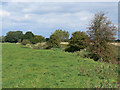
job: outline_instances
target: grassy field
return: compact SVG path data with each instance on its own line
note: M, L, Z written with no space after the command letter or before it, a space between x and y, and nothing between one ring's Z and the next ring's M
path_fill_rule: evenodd
M111 87L113 88L117 88L117 71L118 73L117 65L105 63L101 63L93 61L92 59L86 58L81 58L71 53L64 52L58 49L54 50L41 50L26 48L21 48L21 46L16 44L3 44L2 47L2 84L3 88L18 88L16 87L23 88L34 88L32 87L41 88L93 88L97 87L98 88L103 87L107 87L107 88Z

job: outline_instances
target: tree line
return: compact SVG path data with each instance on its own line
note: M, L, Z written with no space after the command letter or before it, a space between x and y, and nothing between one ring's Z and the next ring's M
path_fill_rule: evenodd
M92 19L90 24L89 25L87 32L77 31L73 33L72 34L71 38L69 40L69 32L64 30L59 29L55 31L55 32L51 34L49 40L48 38L46 39L42 36L35 35L31 32L26 32L24 35L22 31L12 31L8 32L6 36L5 36L3 40L6 42L17 43L15 42L20 42L24 45L26 45L28 43L34 44L43 42L47 41L47 45L46 49L55 48L59 48L60 46L60 42L70 42L65 50L65 51L70 52L74 52L79 51L83 49L85 49L90 52L90 56L95 60L101 60L107 62L114 62L115 60L115 56L112 50L114 50L114 48L108 43L115 41L115 36L117 32L117 27L107 18L103 12L98 12L100 13L95 14L93 19Z
M22 31L10 31L5 35L7 36L2 37L2 42L6 42L15 43L19 42L20 43L25 41L25 40L33 44L45 41L45 38L43 36L39 35L34 35L33 33L29 31L24 34L23 33Z

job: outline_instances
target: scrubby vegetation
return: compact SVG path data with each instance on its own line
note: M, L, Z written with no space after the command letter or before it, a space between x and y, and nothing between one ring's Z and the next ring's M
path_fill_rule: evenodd
M29 40L25 39L21 42L22 45L26 45L31 43Z
M88 36L83 32L77 31L73 33L71 39L70 37L68 48L67 47L65 51L71 52L80 51L80 50L85 48L87 45L85 42L88 38Z
M45 42L45 38L44 37L40 35L41 36L35 35L33 39L32 40L33 45L34 44L38 43Z
M59 29L55 31L50 37L49 41L47 43L48 47L47 45L47 49L54 48L52 47L57 48L58 47L59 49L60 45L60 42L64 42L68 41L69 35L70 34L66 31L64 30L63 32L60 28L60 31Z
M59 49L60 45L60 40L58 36L54 34L53 33L50 37L49 41L47 43L48 47L46 48L48 49L55 47L53 48L57 47L56 48L58 47Z
M34 38L34 34L31 32L26 32L23 37L23 39L27 39L28 40L32 43L32 41Z

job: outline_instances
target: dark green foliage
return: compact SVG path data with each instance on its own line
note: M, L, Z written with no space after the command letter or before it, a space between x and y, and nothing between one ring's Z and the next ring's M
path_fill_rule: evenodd
M25 39L29 40L31 43L34 38L34 34L31 32L29 31L25 33L24 38Z
M33 45L34 44L44 42L45 40L46 39L42 36L35 35L33 39L32 40Z
M63 31L60 29L59 29L55 31L54 34L55 35L59 37L61 43L62 42L67 42L69 39L69 33L66 31L65 30Z
M21 43L23 45L30 44L31 43L28 39L24 39Z
M60 47L60 40L58 36L54 34L53 33L50 37L49 41L47 42L48 48L47 46L48 49L51 48L55 47L57 47L55 48Z
M95 60L97 61L98 60L109 62L116 62L115 57L114 50L115 50L113 46L110 43L115 40L115 37L114 37L116 34L117 29L116 26L115 26L111 23L112 22L108 20L107 17L105 17L104 13L100 12L101 13L95 14L95 16L91 23L88 31L87 31L90 37L90 39L88 41L88 51L91 52L91 57Z
M71 52L80 51L80 49L84 49L86 47L86 43L85 42L88 37L84 32L77 31L73 33L72 36L69 41L69 45L67 46L69 46L65 51Z
M8 42L15 43L19 41L19 39L23 39L23 32L21 31L10 31L10 33L9 31L5 37L5 42Z

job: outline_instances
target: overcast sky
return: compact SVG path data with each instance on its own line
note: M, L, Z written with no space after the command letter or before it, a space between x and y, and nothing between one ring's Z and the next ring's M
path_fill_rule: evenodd
M79 2L73 3L75 2L50 2L10 2L2 3L2 8L0 8L0 16L2 16L2 34L5 35L9 31L14 31L18 30L23 31L24 34L27 31L32 31L34 34L39 35L43 35L44 37L48 37L57 29L62 29L70 32L70 34L76 31L84 31L88 30L86 28L90 22L91 19L93 18L94 14L100 11L104 11L105 12L107 17L115 24L117 25L118 21L118 3L116 2L104 2L102 3L98 2L94 3L94 2L89 3L85 2L86 3Z

